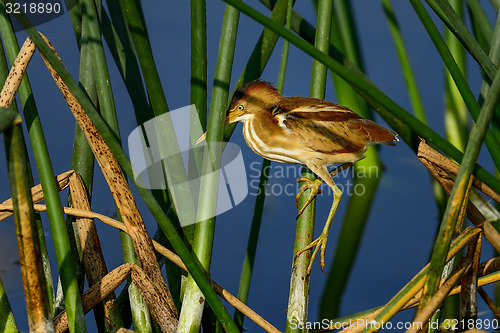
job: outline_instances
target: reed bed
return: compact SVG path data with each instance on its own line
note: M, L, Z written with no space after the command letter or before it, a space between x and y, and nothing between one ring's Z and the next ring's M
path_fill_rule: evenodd
M116 1L66 0L70 24L59 29L72 29L80 65L78 76L72 75L41 26L34 26L24 14L7 15L13 3L5 1L0 4L0 33L3 48L0 57L0 76L4 86L0 95L0 129L5 147L4 164L9 176L1 182L11 195L0 200L0 220L15 224L27 318L15 317L0 279L0 331L15 332L26 325L33 332L88 332L94 326L99 332L134 331L147 332L241 332L249 320L266 332L340 331L345 332L374 332L387 328L397 314L410 308L412 319L398 331L431 332L476 329L498 329L498 300L487 286L500 280L500 235L498 231L500 184L497 171L500 164L500 71L500 21L498 1L460 0L408 0L408 7L435 48L427 50L437 54L442 73L428 72L429 81L437 75L444 77L443 110L429 110L415 72L412 41L406 35L405 17L390 0L378 1L385 16L380 22L357 22L355 6L363 6L363 1L319 0L310 2L317 14L315 23L304 19L293 0L265 0L250 2L225 0L219 32L207 28L207 3L203 0L190 1L190 22L175 28L190 31L190 49L181 52L190 56L190 73L177 80L158 70L160 61L170 61L172 55L155 56L155 45L166 42L150 39L144 7L152 4L124 0ZM271 72L279 74L273 80L282 93L290 83L289 52L305 54L312 64L309 85L302 84L311 97L325 98L331 81L338 103L349 107L366 118L380 117L399 134L400 142L413 152L412 159L427 169L434 190L417 195L436 202L439 214L431 248L420 249L430 255L426 266L411 265L418 273L406 281L378 307L340 317L343 298L372 213L383 176L384 163L379 150L370 147L365 158L353 165L353 186L363 187L363 194L353 194L341 204L344 213L335 219L339 233L328 242L334 249L319 301L318 318L311 318L310 290L314 281L307 272L310 254L294 259L296 252L312 241L316 224L321 224L320 201L314 201L296 221L295 243L288 259L291 264L289 279L279 282L290 286L287 297L286 313L277 317L263 311L265 302L250 307L251 284L266 284L253 276L266 213L269 160L262 163L256 198L241 219L251 223L237 291L224 288L225 281L214 282L211 270L215 242L218 189L222 149L217 143L229 141L235 126L224 126L225 113L234 88ZM191 203L191 189L179 192L172 186L188 181L183 158L161 159L167 173L178 178L166 188L147 188L138 183L132 160L123 147L127 133L121 133L119 123L133 119L137 127L153 119L164 119L158 141L179 152L163 80L189 81L189 100L197 108L191 123L199 123L207 135L207 150L188 158L203 174L197 203ZM58 175L49 155L49 134L40 121L51 111L40 108L26 72L44 76L48 84L55 84L60 94L45 98L63 98L74 122L60 126L75 126L74 136L59 139L73 142L73 156L65 156L72 169ZM394 48L399 61L398 70L406 85L408 106L402 106L369 77L365 62L376 51L363 48L360 35L365 23L386 27ZM119 235L123 261L113 268L108 264L98 224L110 225ZM111 215L92 210L93 197L105 190L114 201ZM258 39L252 49L239 25L242 19L256 21ZM488 323L478 311L480 298L488 309ZM24 34L13 32L13 15L23 27ZM362 177L357 171L371 168L382 171ZM315 175L304 166L301 175L314 180ZM444 129L435 124L436 113L444 119ZM281 59L275 69L270 59L276 53ZM113 86L123 86L124 95L115 94ZM299 206L305 202L309 189L299 198ZM127 98L129 110L118 110ZM241 42L248 53L241 60ZM193 130L189 135L191 143L198 139ZM198 223L181 225L189 217ZM217 53L208 47L218 41ZM388 239L398 236L386 229ZM165 41L175 31L165 31ZM149 138L148 145L152 147L156 138ZM393 206L403 198L392 198ZM481 75L470 75L471 68Z

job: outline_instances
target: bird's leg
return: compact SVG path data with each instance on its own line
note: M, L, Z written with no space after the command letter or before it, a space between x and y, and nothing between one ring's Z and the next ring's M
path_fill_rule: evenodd
M338 207L341 199L342 193L340 190L332 180L333 186L331 186L333 191L334 197L333 201L328 217L321 234L319 237L304 248L298 251L295 256L295 259L299 257L302 253L316 246L313 252L307 271L307 275L309 275L311 271L311 268L318 250L321 248L320 256L321 260L321 270L325 273L324 269L325 264L325 260L324 260L326 248L326 244L331 226Z
M300 216L307 207L312 201L317 193L319 193L319 189L323 182L322 177L315 180L311 180L302 176L301 178L297 179L297 183L306 182L301 187L296 197L296 206L298 209L299 203L299 197L308 189L312 189L305 203L297 213L297 217ZM341 165L333 169L330 173L330 178L341 172L351 166L352 166L352 162L348 162Z

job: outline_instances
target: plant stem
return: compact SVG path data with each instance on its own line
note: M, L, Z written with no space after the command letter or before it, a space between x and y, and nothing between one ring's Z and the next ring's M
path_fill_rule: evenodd
M308 269L311 259L311 253L308 251L296 258L295 255L298 251L306 247L313 241L314 231L316 199L314 199L297 219L297 223L295 241L292 255L293 261L287 316L286 332L299 332L300 330L294 323L305 323L307 319L309 292L310 275ZM330 40L333 9L333 1L327 0L320 1L317 12L317 27L315 42L315 47L322 52L327 52L330 44ZM327 72L327 67L322 63L314 58L312 69L311 79L310 96L323 99L325 95ZM302 207L305 203L312 190L308 189L300 196L298 206ZM301 176L312 180L316 179L313 173L304 166L302 172Z
M206 271L210 272L210 267L215 227L215 220L219 183L219 172L222 152L220 143L222 142L228 94L239 20L239 11L232 6L226 5L220 41L211 100L207 131L207 145L203 156L202 175L198 205L193 243L192 242L193 251ZM179 320L178 332L195 332L200 329L205 299L202 292L190 274L185 289L183 303Z

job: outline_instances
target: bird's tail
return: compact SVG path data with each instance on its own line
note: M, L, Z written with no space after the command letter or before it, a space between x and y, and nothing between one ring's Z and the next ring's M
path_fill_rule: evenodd
M395 146L395 141L399 141L398 134L394 131L378 124L370 120L363 119L363 127L369 134L372 140L368 144L372 145L373 144L382 144L390 146Z

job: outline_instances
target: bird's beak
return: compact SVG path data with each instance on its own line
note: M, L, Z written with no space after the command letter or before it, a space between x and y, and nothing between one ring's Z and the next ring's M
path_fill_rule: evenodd
M206 136L207 132L205 132L195 141L194 146L198 145L200 143L206 139Z
M225 124L227 125L233 123L237 121L236 119L244 114L244 111L242 110L238 110L238 108L236 107L232 109L231 109L226 117Z
M244 111L242 110L238 110L236 106L234 109L229 110L229 112L225 120L225 125L228 125L235 122L237 118L244 114ZM202 142L206 139L206 132L205 132L198 138L194 144L195 145L196 145Z

